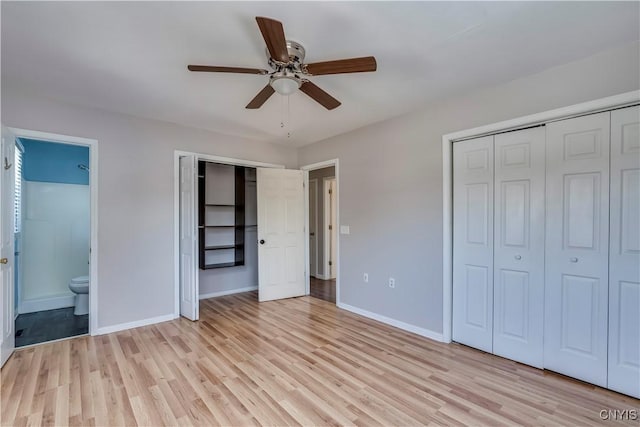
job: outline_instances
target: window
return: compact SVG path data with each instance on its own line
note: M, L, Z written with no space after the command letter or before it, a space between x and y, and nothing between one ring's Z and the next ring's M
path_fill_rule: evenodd
M20 145L16 143L15 156L15 184L14 207L14 213L15 219L14 232L18 234L21 230L22 204L22 167L23 151Z

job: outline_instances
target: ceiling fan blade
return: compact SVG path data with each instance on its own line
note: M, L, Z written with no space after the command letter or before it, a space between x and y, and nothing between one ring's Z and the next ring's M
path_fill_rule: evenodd
M369 56L368 57L354 58L306 64L306 70L309 74L314 75L338 74L345 73L370 72L377 70L377 64L374 56Z
M268 74L268 71L263 69L232 67L209 66L197 65L188 65L188 70L195 72L212 72L233 73L256 74L264 75Z
M250 102L246 107L248 109L256 109L260 108L275 91L270 84L267 84Z
M316 85L309 81L305 81L300 87L300 90L313 99L317 102L324 106L327 110L332 110L336 108L341 105L341 102L334 98Z
M283 26L281 22L265 17L256 17L256 20L265 41L267 47L272 59L284 63L288 63L290 62Z

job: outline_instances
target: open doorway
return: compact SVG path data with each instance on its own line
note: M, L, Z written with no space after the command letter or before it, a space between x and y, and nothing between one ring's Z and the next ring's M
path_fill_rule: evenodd
M14 260L15 312L15 346L20 347L89 333L89 293L91 220L90 181L90 147L38 139L18 137L16 141L15 158L15 256Z
M309 170L308 175L308 214L309 224L308 228L309 256L308 264L309 286L309 295L333 303L337 302L337 233L338 229L337 218L337 200L336 165L330 165Z
M97 232L98 228L97 215L98 197L97 188L98 140L2 126L1 157L3 161L0 204L1 219L0 236L1 250L0 267L2 282L0 361L4 365L17 346L26 346L95 332L97 328L98 303L97 294ZM72 312L46 319L20 319L21 315L46 316L46 312L61 309ZM71 317L73 325L61 325L60 317ZM75 149L84 156L80 159L66 151ZM89 312L74 314L76 307ZM77 294L83 294L82 301L78 302ZM76 178L79 182L65 182ZM74 277L83 279L74 283Z
M258 289L258 249L257 224L256 168L252 167L226 164L202 160L198 161L198 228L199 300L235 293L254 291Z
M200 300L233 294L258 290L257 295L260 302L306 295L305 279L304 174L299 170L289 170L279 165L175 151L174 210L175 214L176 306L176 314L192 320L199 320Z

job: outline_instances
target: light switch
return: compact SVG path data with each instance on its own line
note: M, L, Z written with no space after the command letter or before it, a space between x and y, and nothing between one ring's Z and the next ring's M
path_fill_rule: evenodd
M350 233L350 227L347 225L341 225L340 228L340 234L347 235L351 234Z

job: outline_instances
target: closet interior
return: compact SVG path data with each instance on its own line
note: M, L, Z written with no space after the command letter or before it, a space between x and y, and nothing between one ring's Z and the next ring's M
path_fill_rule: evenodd
M233 284L232 277L227 273L222 274L209 273L205 274L202 270L225 269L238 274L237 281L246 285L257 285L257 211L256 172L255 168L223 164L200 160L198 166L198 252L201 286L204 290L225 288Z

